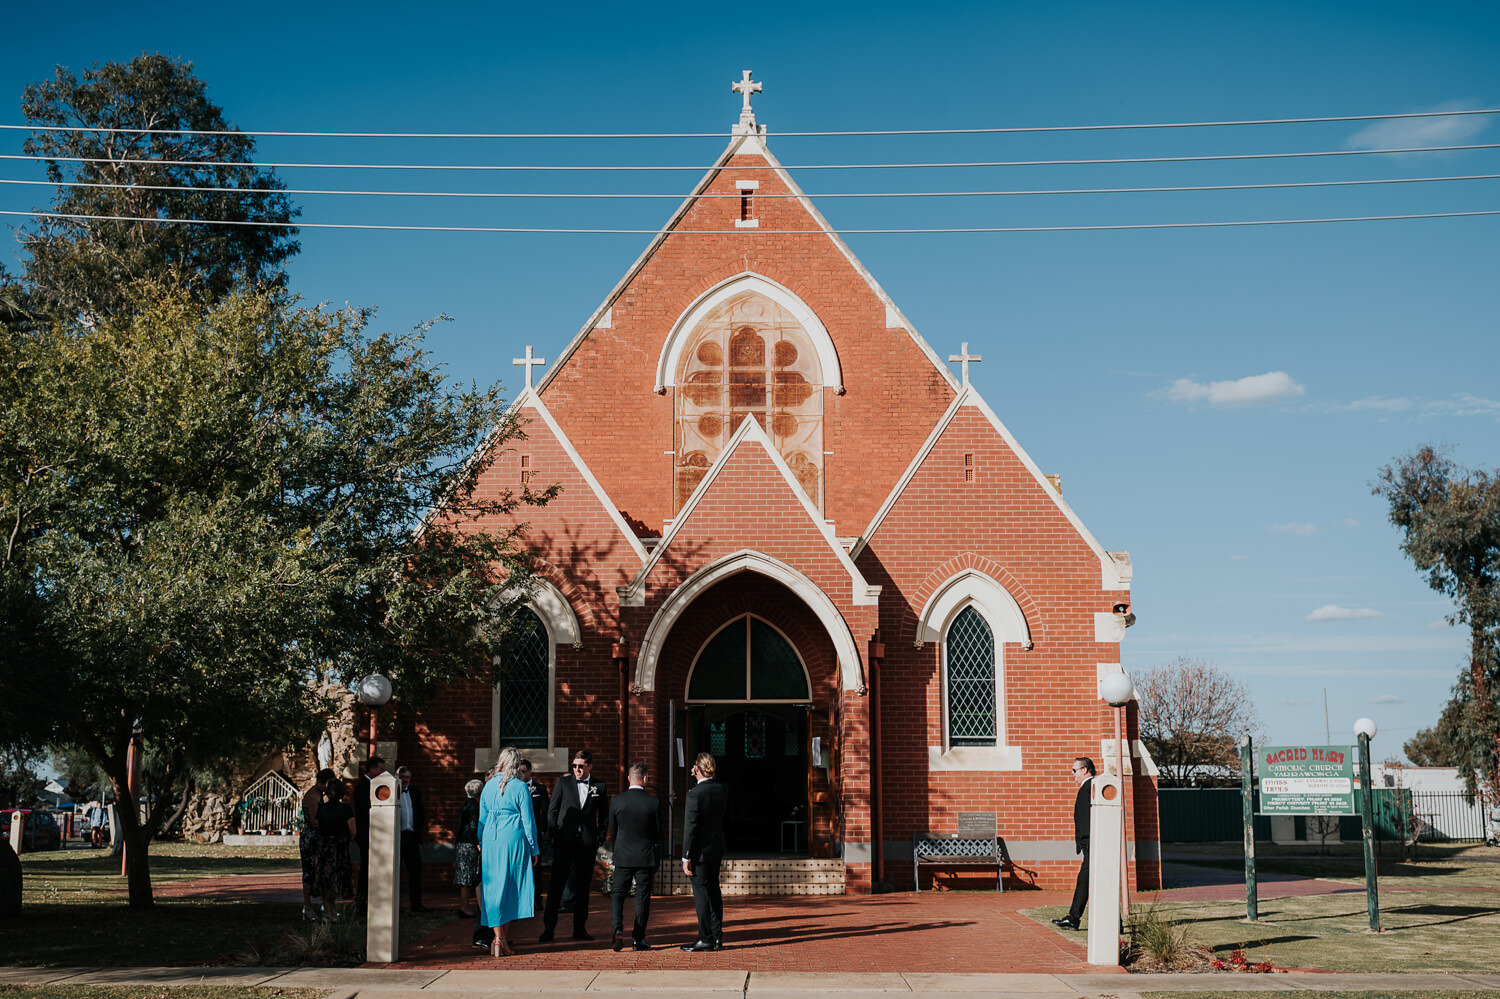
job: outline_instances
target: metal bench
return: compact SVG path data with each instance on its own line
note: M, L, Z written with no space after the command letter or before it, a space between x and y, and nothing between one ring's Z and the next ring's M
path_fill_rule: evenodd
M920 868L922 864L948 866L995 866L997 874L997 891L1004 891L1004 873L1007 868L1014 868L1003 839L997 833L997 818L995 812L960 812L958 816L957 831L951 834L940 834L929 832L914 834L913 843L914 889L920 891Z

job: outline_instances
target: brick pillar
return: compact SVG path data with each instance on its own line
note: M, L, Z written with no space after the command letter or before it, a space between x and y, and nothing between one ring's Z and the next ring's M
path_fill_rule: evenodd
M842 702L839 753L839 769L846 890L852 893L869 893L872 889L872 859L870 795L871 779L871 756L868 696L863 693L845 690L840 692Z

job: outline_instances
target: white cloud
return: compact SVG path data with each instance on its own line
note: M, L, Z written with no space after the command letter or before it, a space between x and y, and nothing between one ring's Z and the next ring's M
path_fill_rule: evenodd
M1345 518L1343 522L1343 526L1350 529L1359 527L1359 521L1354 518Z
M1382 694L1368 699L1371 704L1390 704L1405 703L1405 699L1396 695L1386 694Z
M1489 123L1486 115L1455 115L1446 117L1399 118L1374 122L1361 129L1345 141L1344 148L1355 149L1402 148L1421 146L1461 144L1483 132ZM1462 111L1475 109L1480 106L1474 102L1453 100L1422 109L1426 111Z
M1172 401L1190 403L1204 402L1216 406L1234 406L1249 405L1299 397L1305 394L1305 389L1282 370L1244 377L1236 380L1203 383L1184 378L1175 380L1163 394Z
M1439 619L1429 623L1424 626L1424 630L1431 631L1437 631L1446 630L1452 627L1449 621L1445 619Z
M1347 608L1331 604L1316 609L1306 616L1306 620L1315 622L1353 620L1377 618L1383 616L1379 611L1367 608Z
M1369 413L1388 416L1400 413L1416 419L1436 417L1481 417L1500 418L1500 400L1486 398L1469 393L1460 393L1445 399L1425 399L1406 397L1369 397L1344 403L1317 403L1306 406L1301 411L1339 413Z
M1267 529L1273 532L1290 534L1296 536L1309 536L1316 532L1316 525L1305 522L1289 522L1282 524L1272 525Z

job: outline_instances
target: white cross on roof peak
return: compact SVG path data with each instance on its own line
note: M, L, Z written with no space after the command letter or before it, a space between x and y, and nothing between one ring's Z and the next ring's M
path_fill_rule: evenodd
M546 363L545 359L534 357L532 345L527 344L525 357L513 359L513 365L524 366L525 374L525 391L532 391L532 368Z
M983 358L979 355L969 353L969 345L967 341L961 343L960 354L950 355L948 359L951 362L961 362L962 368L962 382L965 388L970 385L969 362L979 362Z
M743 126L752 126L756 123L751 104L751 94L763 91L763 83L751 81L752 71L747 69L742 71L742 79L731 83L732 92L740 93L743 98L743 102L739 120L739 124Z

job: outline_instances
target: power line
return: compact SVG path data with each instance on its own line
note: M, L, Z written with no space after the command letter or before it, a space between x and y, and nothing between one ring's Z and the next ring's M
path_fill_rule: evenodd
M267 188L251 188L68 181L0 179L0 185L15 185L199 193L379 196L453 198L633 200L742 199L742 193L684 195L680 193L569 193L425 191ZM925 198L1194 192L1285 189L1445 182L1500 179L1500 174L1242 184L1070 189L1023 189L1011 190L829 193L806 196L812 200L830 199ZM797 199L797 193L756 193L755 198Z
M1436 146L1276 153L1228 154L1223 155L1008 161L850 164L813 164L794 166L691 166L462 164L455 165L269 162L198 160L167 160L124 158L33 156L18 154L0 154L0 160L21 160L53 163L62 162L217 167L250 167L292 169L352 169L450 171L589 172L651 172L682 171L707 172L716 169L742 171L783 170L790 171L827 170L975 168L998 167L1228 161L1442 152L1500 148L1500 143Z
M734 229L703 230L675 229L671 233L685 235L785 235L940 234L1099 231L1237 227L1457 218L1500 215L1500 210L1459 212L1294 219L1127 224L1094 226L958 227L952 228L887 228L782 230ZM83 221L116 221L164 224L227 225L285 228L485 233L611 235L659 235L664 229L630 229L408 225L183 219L0 210L0 215Z
M1348 122L1497 114L1500 109L1467 109L1452 111L1436 111L1387 114L1214 121L1056 126L1027 126L939 129L813 131L776 132L776 137L833 137L1035 133L1156 129ZM471 133L245 130L234 129L214 130L128 128L111 128L80 125L30 125L0 124L0 130L53 131L79 131L118 134L155 135L231 135L330 138L457 139L609 139L724 138L725 132L667 133Z

